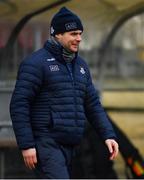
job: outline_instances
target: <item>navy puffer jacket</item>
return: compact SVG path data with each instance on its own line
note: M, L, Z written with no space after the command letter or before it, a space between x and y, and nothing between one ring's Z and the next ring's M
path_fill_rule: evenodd
M44 47L31 55L22 62L19 69L16 83L10 105L10 112L14 130L18 144L20 149L26 149L31 147L35 147L35 138L47 137L51 137L60 143L74 145L79 143L83 135L86 119L90 120L93 126L98 132L104 140L110 138L115 138L115 134L111 125L100 103L98 95L92 83L89 70L86 63L78 55L72 62L72 74L70 71L62 57L61 49L55 50L48 41L47 41Z

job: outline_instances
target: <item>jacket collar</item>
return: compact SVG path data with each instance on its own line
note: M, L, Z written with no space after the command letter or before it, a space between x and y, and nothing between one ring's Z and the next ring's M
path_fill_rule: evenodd
M55 43L51 40L47 40L44 45L44 48L52 54L57 60L62 62L63 64L65 61L63 58L63 46L62 45L58 43L58 44ZM71 61L74 62L78 55L78 53L76 53L75 58Z

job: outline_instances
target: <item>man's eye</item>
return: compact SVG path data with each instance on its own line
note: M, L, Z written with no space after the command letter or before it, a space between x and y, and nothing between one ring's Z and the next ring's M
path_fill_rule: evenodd
M76 36L76 33L73 33L70 35L75 36Z

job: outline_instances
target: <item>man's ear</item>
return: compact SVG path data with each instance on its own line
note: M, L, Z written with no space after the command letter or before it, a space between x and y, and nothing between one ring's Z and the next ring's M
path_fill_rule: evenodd
M57 34L54 36L58 39L60 39L60 38L62 34Z

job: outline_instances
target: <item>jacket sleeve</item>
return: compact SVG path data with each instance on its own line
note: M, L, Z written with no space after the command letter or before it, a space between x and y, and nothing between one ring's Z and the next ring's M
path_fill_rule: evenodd
M116 139L116 135L110 122L100 102L99 98L98 93L95 88L92 82L92 80L89 70L88 72L88 79L86 91L85 106L85 108L86 116L88 120L92 125L97 132L103 140L105 140L111 138Z
M37 93L38 93L42 83L42 72L39 66L38 66L30 61L24 61L20 66L17 77L15 88L13 92L10 104L10 113L14 130L17 142L18 145L20 149L26 149L34 147L35 145L32 129L31 125L31 121L30 117L31 117L30 113L31 105L32 104Z

